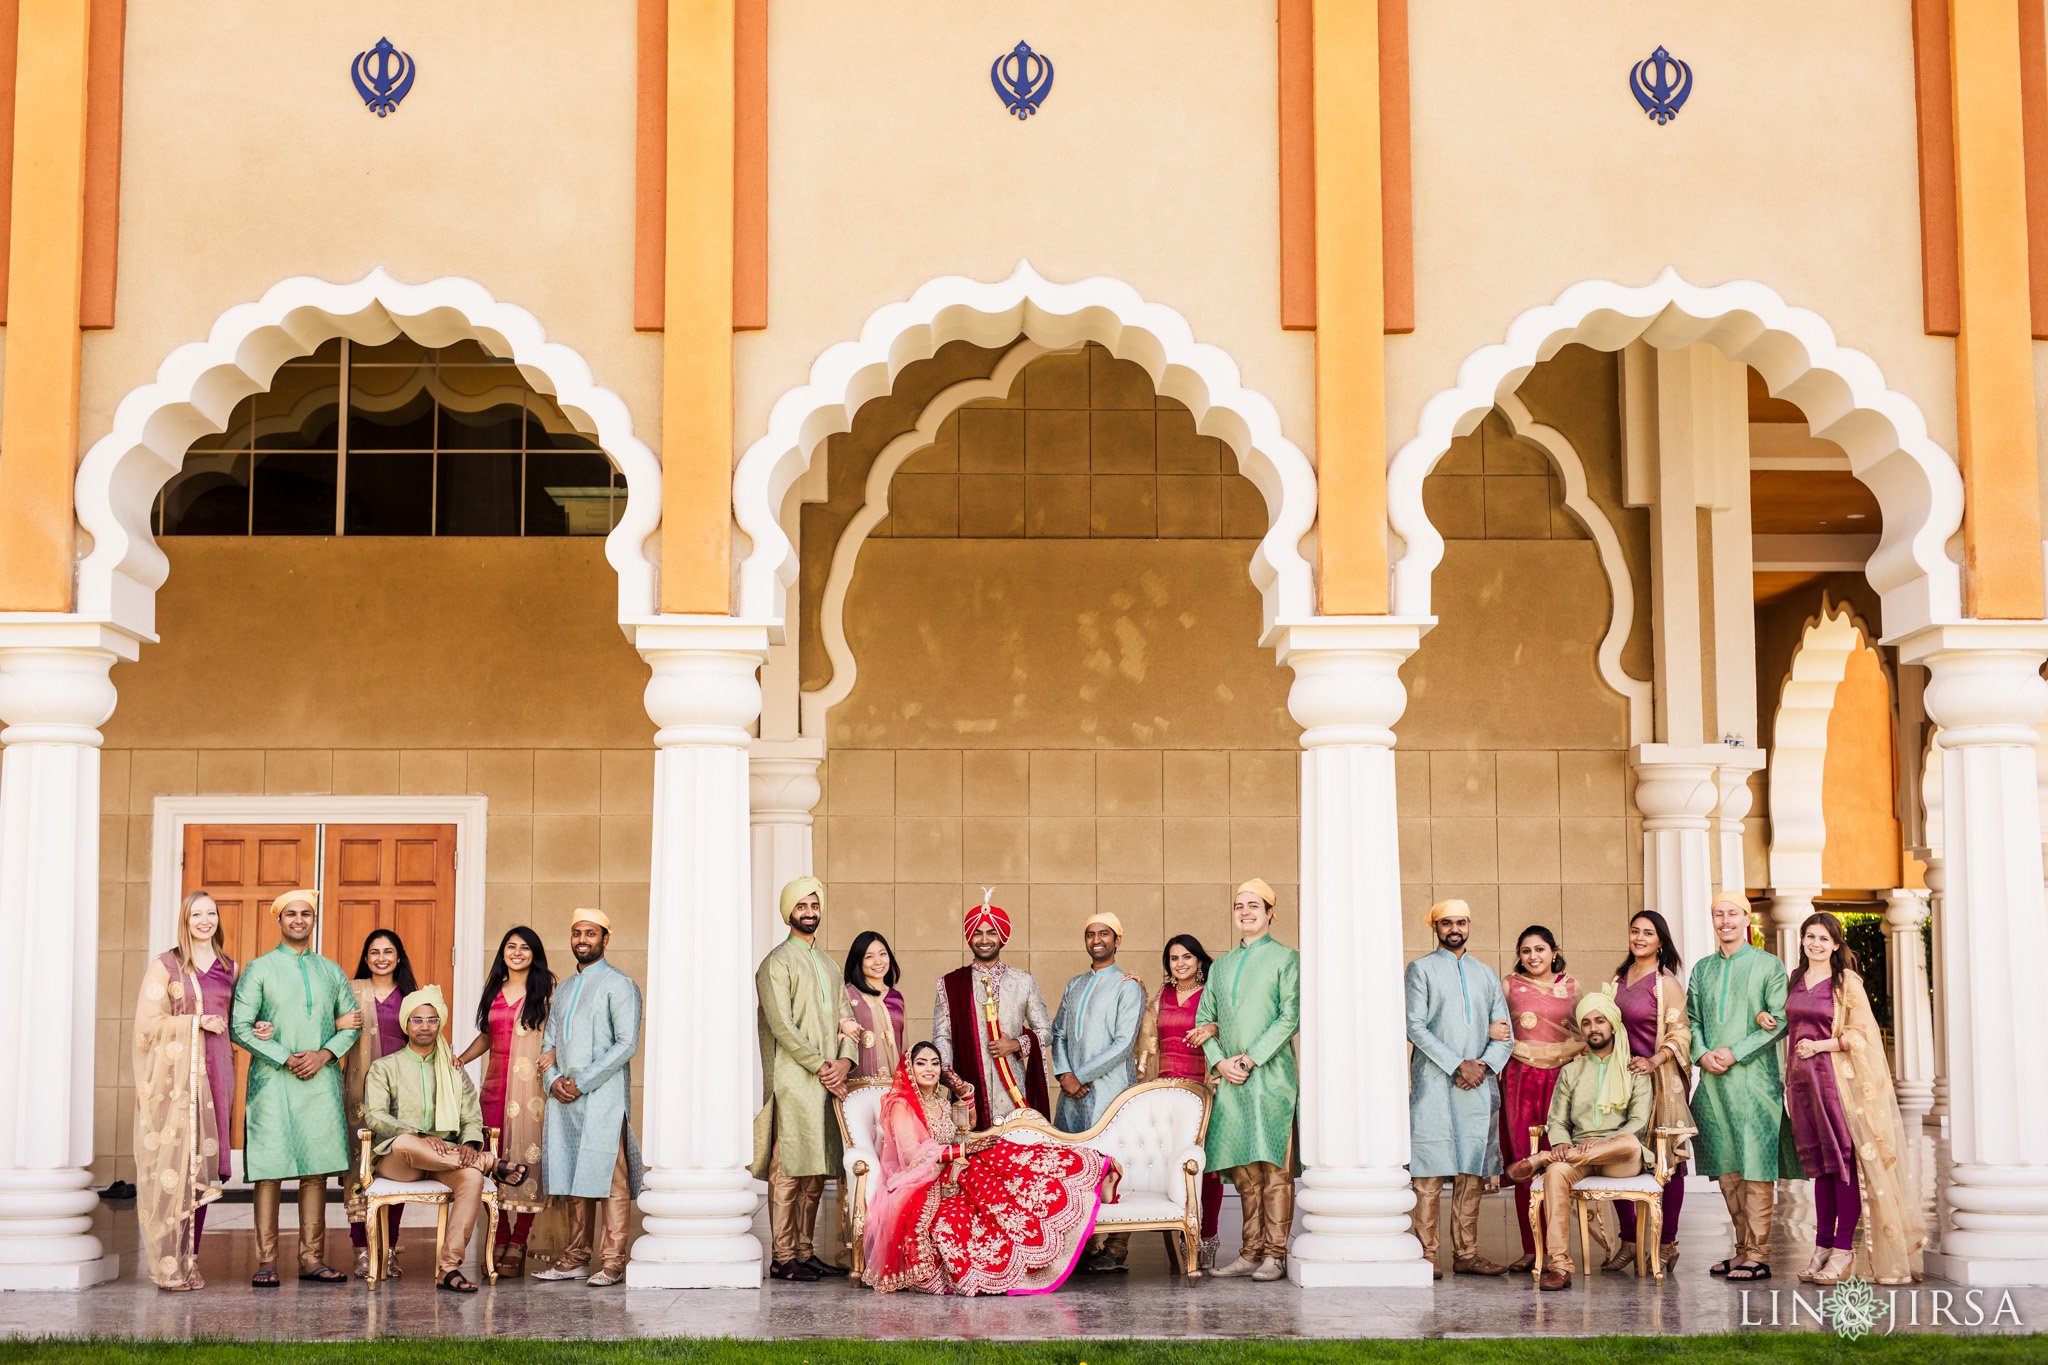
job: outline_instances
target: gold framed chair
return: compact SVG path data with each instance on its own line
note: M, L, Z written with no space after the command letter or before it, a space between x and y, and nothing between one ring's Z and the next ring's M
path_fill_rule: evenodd
M842 1139L843 1165L839 1190L840 1236L851 1278L859 1281L865 1270L864 1236L869 1182L875 1171L881 1101L894 1079L887 1074L849 1080L845 1098L833 1097L831 1106ZM849 1107L855 1112L850 1123Z
M1664 1279L1661 1248L1663 1190L1671 1176L1670 1141L1690 1129L1659 1127L1654 1130L1654 1159L1651 1168L1630 1177L1588 1176L1571 1189L1578 1226L1581 1278L1591 1278L1592 1264L1589 1212L1592 1206L1626 1202L1637 1205L1636 1274L1650 1274L1660 1286ZM1531 1269L1532 1278L1539 1281L1547 1263L1543 1209L1545 1191L1540 1171L1531 1183L1529 1215L1536 1257ZM1529 1130L1532 1153L1545 1147L1546 1128L1532 1125Z
M395 1205L431 1205L436 1211L435 1263L438 1267L445 1241L448 1208L452 1193L449 1187L434 1179L404 1182L376 1175L372 1131L366 1127L357 1129L359 1148L359 1176L365 1200L366 1240L370 1263L369 1285L373 1287L385 1278L386 1263L390 1254L382 1210ZM490 1284L497 1283L496 1261L488 1239L495 1234L498 1218L496 1181L486 1176L482 1197L483 1216L478 1220L486 1238L481 1257ZM500 1129L487 1128L485 1149L495 1164L500 1140Z

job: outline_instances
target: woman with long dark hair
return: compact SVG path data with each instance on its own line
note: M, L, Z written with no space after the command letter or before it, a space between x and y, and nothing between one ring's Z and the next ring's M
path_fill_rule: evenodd
M856 935L844 961L844 990L850 1004L860 1050L852 1075L857 1078L892 1075L903 1048L905 1011L904 998L896 986L901 970L884 935L869 929Z
M479 1100L485 1127L498 1129L500 1160L529 1166L537 1175L542 1158L545 1103L538 1060L555 982L539 934L523 924L504 933L487 976L475 1015L479 1036L455 1059L460 1066L489 1055ZM514 1187L501 1185L498 1198L499 1218L494 1237L498 1276L522 1276L533 1217L548 1204L541 1180L535 1178Z
M1200 1046L1188 1042L1214 960L1197 938L1189 933L1171 937L1162 952L1163 985L1148 1005L1141 1022L1135 1051L1140 1082L1166 1077L1192 1081L1208 1089L1206 1060ZM1206 1171L1201 1182L1202 1218L1198 1270L1205 1273L1214 1269L1223 1183L1218 1172Z
M1918 1281L1926 1228L1918 1207L1903 1185L1904 1130L1881 1038L1853 952L1847 946L1840 921L1831 913L1815 912L1800 926L1804 968L1792 977L1786 1005L1789 1056L1786 1077L1788 1125L1803 1171L1814 1183L1817 1247L1800 1279L1820 1285L1835 1285L1854 1270L1875 1283L1898 1284ZM1856 1266L1855 1237L1859 1221L1866 1223L1866 1265Z
M356 1130L366 1125L363 1101L369 1065L407 1045L400 1009L404 998L419 989L403 942L396 932L379 927L366 934L351 984L357 1008L337 1023L360 1030L344 1067L345 1111L350 1128L349 1145L354 1151ZM357 1163L353 1162L344 1174L344 1192L357 1278L368 1279L369 1267L365 1221L368 1213ZM385 1209L389 1251L387 1275L397 1279L401 1274L397 1261L402 1205L392 1204Z
M1574 1017L1581 987L1565 970L1565 959L1550 928L1532 923L1517 938L1517 967L1502 980L1512 1052L1501 1073L1502 1108L1499 1134L1505 1168L1534 1155L1529 1129L1547 1125L1551 1099L1564 1063L1585 1049ZM1535 1260L1533 1230L1529 1224L1530 1182L1514 1183L1514 1198L1523 1256L1509 1267L1514 1274L1529 1271ZM1501 1025L1495 1024L1491 1035L1498 1039Z
M1678 1257L1675 1244L1691 1147L1690 1134L1697 1130L1688 1104L1691 1035L1682 965L1666 920L1658 911L1643 909L1630 918L1627 952L1606 989L1621 1012L1628 1037L1631 1072L1650 1076L1652 1085L1652 1126L1681 1130L1671 1153L1676 1164L1662 1194L1662 1245L1656 1250L1666 1268ZM1634 1204L1623 1200L1616 1205L1622 1239L1602 1268L1619 1272L1634 1266L1632 1247L1638 1229ZM1654 1146L1654 1132L1645 1139Z

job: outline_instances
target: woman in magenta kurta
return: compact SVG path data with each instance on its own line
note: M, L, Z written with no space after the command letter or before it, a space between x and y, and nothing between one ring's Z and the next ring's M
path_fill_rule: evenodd
M505 932L489 971L476 1016L479 1034L456 1060L461 1066L488 1055L479 1101L484 1125L497 1133L500 1156L538 1169L544 1153L545 1096L540 1084L542 1036L555 984L539 934L523 924ZM534 1216L546 1206L543 1182L535 1178L519 1188L501 1186L495 1244L499 1277L521 1277Z
M359 1030L355 1048L349 1054L345 1071L346 1109L351 1125L362 1126L362 1098L370 1064L404 1047L407 1040L398 1014L404 998L418 988L402 941L394 931L379 928L367 934L351 986L356 1003L351 1025ZM369 1276L364 1197L354 1181L353 1168L344 1177L345 1204L351 1217L350 1238L356 1253L356 1278ZM388 1274L395 1279L401 1274L396 1261L403 1204L391 1204L385 1210L387 1244L391 1253ZM352 1132L349 1142L353 1151L355 1138Z
M905 999L895 987L901 973L890 946L882 934L870 930L856 935L845 960L843 981L860 1050L852 1074L855 1078L892 1077L904 1046Z
M1549 928L1532 924L1517 937L1517 967L1502 980L1514 1049L1501 1074L1502 1104L1500 1139L1504 1163L1509 1166L1532 1155L1530 1128L1545 1126L1561 1066L1584 1047L1573 1015L1580 992L1576 979L1564 973L1565 961ZM1534 1238L1529 1219L1530 1186L1524 1182L1513 1187L1523 1256L1509 1268L1516 1273L1525 1272L1534 1264Z
M1833 973L1839 962L1840 946L1826 926L1810 923L1801 935L1805 969L1793 975L1787 999L1787 1037L1786 1106L1791 1134L1804 1174L1813 1181L1816 1216L1816 1251L1801 1278L1835 1283L1847 1272L1862 1211L1855 1145L1837 1084L1833 1062L1836 1010ZM1839 1269L1828 1261L1839 1252Z
M1162 952L1166 983L1150 1002L1141 1023L1137 1045L1138 1079L1142 1082L1164 1077L1207 1083L1207 1063L1200 1046L1187 1043L1187 1036L1193 1031L1212 959L1195 936L1184 934L1173 937ZM1220 1175L1210 1170L1202 1175L1201 1269L1213 1269L1223 1184Z
M1662 1245L1656 1250L1667 1269L1677 1257L1676 1242L1691 1149L1690 1134L1696 1130L1687 1105L1691 1038L1682 965L1663 915L1647 909L1632 915L1628 932L1629 950L1606 989L1621 1011L1629 1043L1631 1071L1650 1076L1653 1090L1652 1128L1669 1130L1674 1136L1671 1155L1675 1163L1662 1192ZM1602 1270L1619 1272L1634 1265L1632 1248L1638 1233L1635 1204L1619 1200L1616 1207L1621 1238Z

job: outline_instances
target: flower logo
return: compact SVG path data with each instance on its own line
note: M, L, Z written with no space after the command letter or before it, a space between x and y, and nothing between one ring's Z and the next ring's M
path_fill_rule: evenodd
M1853 1342L1871 1331L1885 1314L1884 1303L1870 1283L1862 1278L1853 1276L1842 1281L1820 1300L1819 1309L1831 1321L1838 1336Z

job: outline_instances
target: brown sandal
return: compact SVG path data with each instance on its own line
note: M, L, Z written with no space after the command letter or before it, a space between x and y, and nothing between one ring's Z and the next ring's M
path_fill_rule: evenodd
M523 1244L509 1243L498 1249L496 1272L499 1277L516 1279L523 1276L526 1253L526 1248Z
M492 1178L501 1186L516 1188L524 1184L529 1175L529 1167L524 1163L500 1161L492 1171Z

